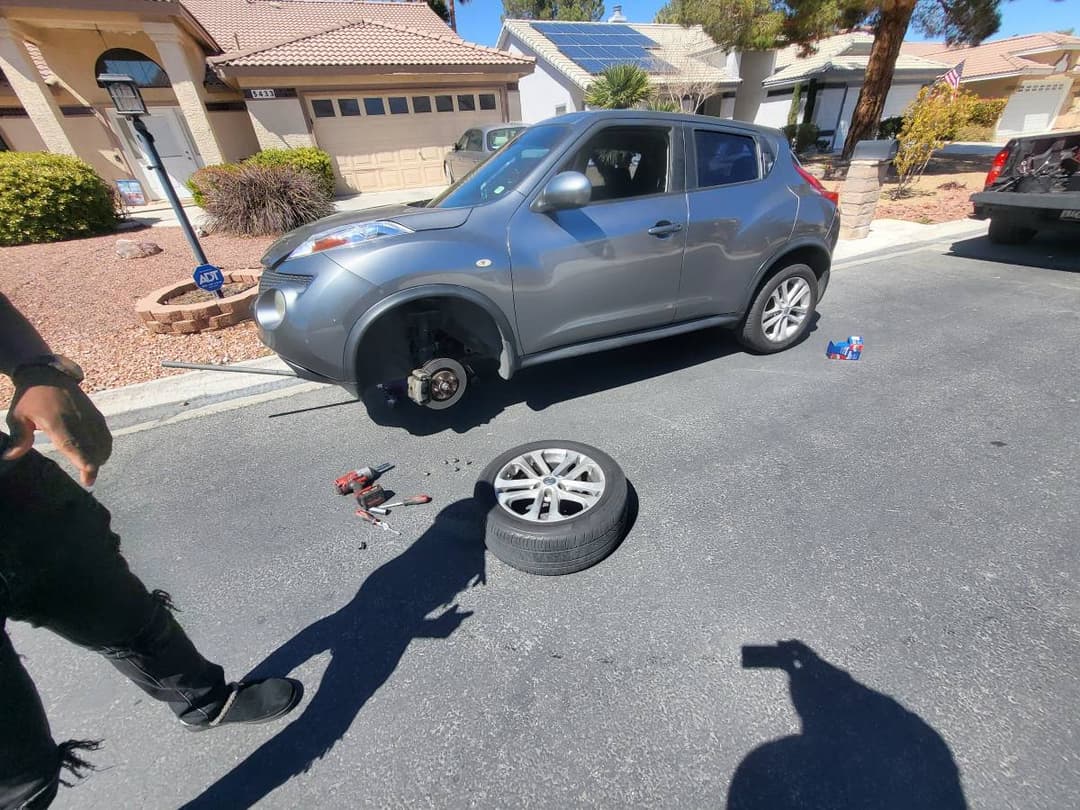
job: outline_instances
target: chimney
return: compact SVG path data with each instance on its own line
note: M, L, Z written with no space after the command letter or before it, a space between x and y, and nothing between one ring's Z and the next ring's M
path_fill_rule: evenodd
M627 22L627 18L622 13L622 4L618 4L613 6L614 10L607 22L612 23L622 23Z

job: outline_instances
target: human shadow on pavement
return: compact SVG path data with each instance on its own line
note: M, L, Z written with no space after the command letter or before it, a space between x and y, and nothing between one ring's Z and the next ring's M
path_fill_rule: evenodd
M728 329L713 328L616 349L557 361L521 370L508 382L489 374L475 381L460 403L445 411L435 411L415 406L400 392L396 407L387 407L381 393L375 390L365 392L363 400L371 420L381 426L402 428L414 435L430 435L448 430L460 433L489 422L508 407L524 401L533 411L542 411L554 404L621 387L689 368L744 351ZM820 316L816 311L806 334L811 335L816 329Z
M914 810L959 810L967 807L957 767L948 745L932 727L892 698L857 682L846 672L819 658L814 651L799 641L788 641L765 647L743 646L743 668L781 668L789 674L792 702L802 721L802 733L765 743L746 756L736 769L728 794L727 810Z
M312 658L328 651L331 657L320 682L313 690L308 683L310 699L284 728L184 807L189 808L248 808L297 775L307 771L343 737L365 704L390 677L414 639L447 639L472 613L461 611L455 601L460 593L486 581L482 512L477 505L478 490L472 499L464 499L447 506L437 516L433 525L404 551L369 574L354 597L344 607L306 627L257 665L247 678L285 675Z

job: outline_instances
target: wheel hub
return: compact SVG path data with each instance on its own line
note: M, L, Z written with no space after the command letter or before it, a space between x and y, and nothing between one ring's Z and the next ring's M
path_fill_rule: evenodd
M438 372L431 377L431 398L436 401L440 402L448 400L456 394L460 386L460 380L454 372L447 369Z

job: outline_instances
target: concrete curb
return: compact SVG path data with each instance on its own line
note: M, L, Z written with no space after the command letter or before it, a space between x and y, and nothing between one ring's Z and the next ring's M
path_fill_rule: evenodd
M851 240L841 240L834 251L833 260L835 264L870 254L881 253L949 239L975 236L985 232L988 226L986 222L968 219L957 220L929 225L899 220L881 219L871 222L869 235L863 239Z

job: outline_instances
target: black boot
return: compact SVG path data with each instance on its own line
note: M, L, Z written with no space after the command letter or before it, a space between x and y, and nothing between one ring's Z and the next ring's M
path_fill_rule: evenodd
M197 724L181 721L185 727L192 731L203 731L213 727L235 723L255 724L269 722L280 718L292 711L300 702L303 696L303 686L300 681L288 678L268 678L260 680L230 684L230 695L219 713L209 722Z

